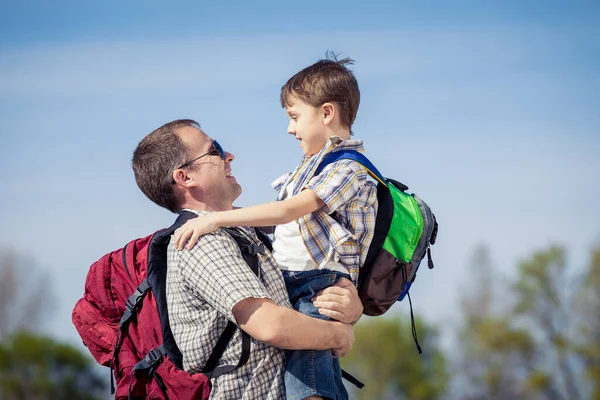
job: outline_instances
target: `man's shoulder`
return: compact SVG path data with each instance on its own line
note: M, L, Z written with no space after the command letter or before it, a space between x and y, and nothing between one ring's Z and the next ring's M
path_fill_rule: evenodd
M180 268L186 268L186 266L206 263L213 264L215 260L237 255L240 251L237 242L228 231L223 228L220 228L215 231L200 236L192 249L185 248L181 250L176 249L172 241L168 244L168 251L170 255L169 261L173 262L176 261L181 262Z

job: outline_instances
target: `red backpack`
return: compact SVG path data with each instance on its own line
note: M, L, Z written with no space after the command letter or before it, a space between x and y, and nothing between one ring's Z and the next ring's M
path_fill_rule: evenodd
M136 398L157 399L208 399L210 391L210 379L229 372L245 363L249 357L250 337L242 331L243 350L238 365L217 366L218 361L238 326L230 322L222 334L202 373L190 374L182 370L182 356L174 340L169 324L166 303L165 286L167 266L167 248L172 232L196 214L183 211L172 226L147 237L131 241L124 248L108 253L91 266L86 279L84 296L76 303L72 315L72 321L84 343L98 363L111 368L111 393L115 393L113 374L116 381L116 399ZM252 244L234 230L226 230L236 241L246 262L257 274L258 268L257 254L265 249ZM269 240L263 235L258 237L270 248Z

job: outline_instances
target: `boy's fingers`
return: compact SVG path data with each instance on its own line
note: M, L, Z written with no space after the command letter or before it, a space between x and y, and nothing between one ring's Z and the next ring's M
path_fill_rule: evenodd
M179 250L183 250L185 248L185 244L188 239L190 235L190 232L186 229L181 232L178 243L178 248Z
M188 249L192 249L197 241L200 235L198 232L192 232L191 237L188 243Z
M179 240L180 236L176 234L175 234L173 238L173 241L175 248L179 250L179 244L180 238Z

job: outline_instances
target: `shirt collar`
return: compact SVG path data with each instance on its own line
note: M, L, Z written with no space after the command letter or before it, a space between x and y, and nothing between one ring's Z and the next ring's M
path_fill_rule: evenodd
M302 165L303 164L314 158L321 159L324 155L337 150L356 150L362 152L364 151L363 144L362 140L343 139L338 136L331 136L320 151L314 155L310 156L302 156Z

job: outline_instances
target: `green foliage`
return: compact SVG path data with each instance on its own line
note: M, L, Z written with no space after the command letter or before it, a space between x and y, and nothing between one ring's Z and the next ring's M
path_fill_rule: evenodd
M592 383L591 395L591 399L600 400L600 287L600 246L592 250L588 267L582 278L581 288L578 292L576 304L578 315L578 320L579 340L576 346L576 352L582 359L586 378Z
M0 344L0 398L4 400L21 399L53 400L72 399L90 400L101 398L104 387L104 380L97 377L92 369L93 365L92 361L75 348L66 344L59 343L47 337L35 335L24 330L13 334Z
M464 321L459 338L461 344L460 367L463 377L469 383L467 392L473 399L549 399L572 400L593 398L600 399L600 319L597 314L600 309L600 249L593 250L590 264L582 279L577 282L573 269L569 268L565 250L557 245L534 253L518 265L518 274L515 281L504 287L494 272L484 251L478 250L473 267L475 280L463 300ZM493 307L499 303L506 307Z
M419 341L423 349L423 354L419 355L412 337L410 322L397 316L364 318L355 327L356 342L350 354L342 360L343 368L354 374L366 383L365 387L358 392L360 399L379 399L390 396L414 400L432 400L440 398L445 391L448 381L445 358L437 343L437 331L423 321L416 319L416 324Z

